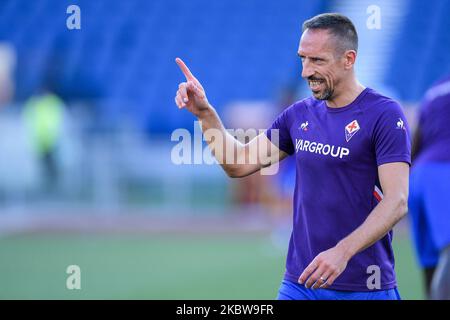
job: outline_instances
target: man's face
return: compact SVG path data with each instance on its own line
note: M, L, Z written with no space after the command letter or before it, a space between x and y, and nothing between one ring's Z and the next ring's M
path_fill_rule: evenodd
M328 30L317 29L313 30L307 29L302 35L298 51L298 54L302 60L302 77L306 79L314 97L320 100L330 100L335 94L335 89L344 76L345 71L343 59L338 57L335 49L336 41L332 35L330 35Z

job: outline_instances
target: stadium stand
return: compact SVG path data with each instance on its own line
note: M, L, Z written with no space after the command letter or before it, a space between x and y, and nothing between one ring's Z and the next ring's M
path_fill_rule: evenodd
M23 101L44 83L50 82L58 94L68 101L83 99L95 100L102 120L109 126L115 126L126 118L150 133L167 133L178 127L192 127L192 118L173 107L174 86L182 79L174 62L175 56L182 56L207 86L209 96L219 110L228 103L240 99L269 99L273 97L275 88L296 65L296 52L302 21L324 9L326 1L314 1L305 3L294 0L287 0L282 2L249 0L208 1L154 0L150 1L138 0L55 1L49 0L1 0L0 5L0 40L12 43L17 50L18 60L16 99ZM81 30L70 30L66 29L67 7L72 4L78 4L81 10Z
M385 74L385 79L386 83L396 89L401 100L411 102L418 102L422 97L425 91L435 82L446 74L450 73L450 59L448 59L450 51L450 19L448 18L450 14L450 2L445 0L430 0L428 1L410 1L404 18L401 23L400 30L398 37L394 43L394 54L392 55Z

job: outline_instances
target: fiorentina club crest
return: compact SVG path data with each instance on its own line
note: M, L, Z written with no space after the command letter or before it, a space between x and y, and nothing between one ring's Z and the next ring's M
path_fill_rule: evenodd
M346 141L348 142L360 129L360 127L357 121L358 120L353 120L352 122L345 126L345 133Z

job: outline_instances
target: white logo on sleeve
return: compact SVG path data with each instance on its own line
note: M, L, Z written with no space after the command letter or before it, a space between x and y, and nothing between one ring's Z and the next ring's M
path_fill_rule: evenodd
M360 127L357 121L358 120L353 120L352 122L345 126L345 133L346 141L348 142L360 129Z
M304 131L306 131L309 129L307 128L309 123L308 122L307 120L306 122L302 123L300 127L299 128Z
M405 129L403 120L400 118L399 119L398 123L397 121L397 125L396 129L400 129L404 130Z

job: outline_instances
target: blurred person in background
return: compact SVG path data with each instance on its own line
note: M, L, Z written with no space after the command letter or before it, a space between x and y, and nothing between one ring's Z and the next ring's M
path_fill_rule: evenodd
M280 163L279 172L275 177L274 183L277 185L276 191L277 190L276 204L277 210L281 215L285 215L286 209L291 208L292 206L292 200L295 183L295 158L289 157ZM297 100L297 89L300 84L298 80L297 81L293 81L288 85L284 86L281 90L279 100L276 105L278 113L282 112L285 108L287 106L294 104Z
M271 237L273 244L280 249L284 250L289 240L292 227L291 223L292 215L292 199L294 194L296 171L296 164L295 157L288 157L279 164L278 173L274 176L270 176L272 185L271 196L271 208L270 213L274 216L273 227ZM280 93L275 106L279 115L287 106L292 105L297 101L298 89L300 85L300 80L297 76L287 84L281 87Z
M428 90L420 107L417 127L414 135L412 152L413 162L410 184L409 210L416 252L424 275L427 297L431 299L450 299L450 75L448 77L440 81Z
M41 166L44 180L44 187L46 192L55 192L58 181L58 157L57 153L63 130L65 103L56 95L46 88L42 88L39 93L31 97L26 102L23 111L23 119L29 135L31 142Z
M315 16L304 23L298 53L302 61L302 77L307 80L313 96L292 104L278 116L268 130L246 144L240 143L226 131L215 109L208 101L205 90L181 59L175 59L187 80L179 84L175 99L176 105L193 113L201 122L203 132L213 129L220 132L224 142L217 147L211 138L208 143L221 166L230 177L244 177L270 166L293 154L296 159L296 185L294 193L294 209L293 226L286 263L286 270L278 295L278 299L316 300L321 299L377 299L400 300L394 267L394 254L391 246L393 226L406 214L410 157L410 143L408 126L400 105L396 102L359 83L354 72L358 43L357 32L352 22L347 17L334 13ZM238 151L234 154L239 161L250 156L257 159L256 163L240 162L227 163L227 148L223 146L232 146ZM370 267L378 267L378 282L369 286ZM262 153L257 156L251 151L262 145L269 154ZM279 140L274 134L279 132Z
M257 135L260 128L266 127L273 115L274 111L272 105L262 102L236 102L226 106L225 118L232 128L240 129L242 133L242 137L237 134L237 139L243 144L247 143ZM271 186L269 177L261 175L252 175L236 180L232 187L232 195L234 202L249 209L256 206L267 204L267 195L272 193Z
M1 107L10 103L14 95L15 90L14 85L13 75L16 64L16 54L13 47L7 43L0 43L0 107Z

